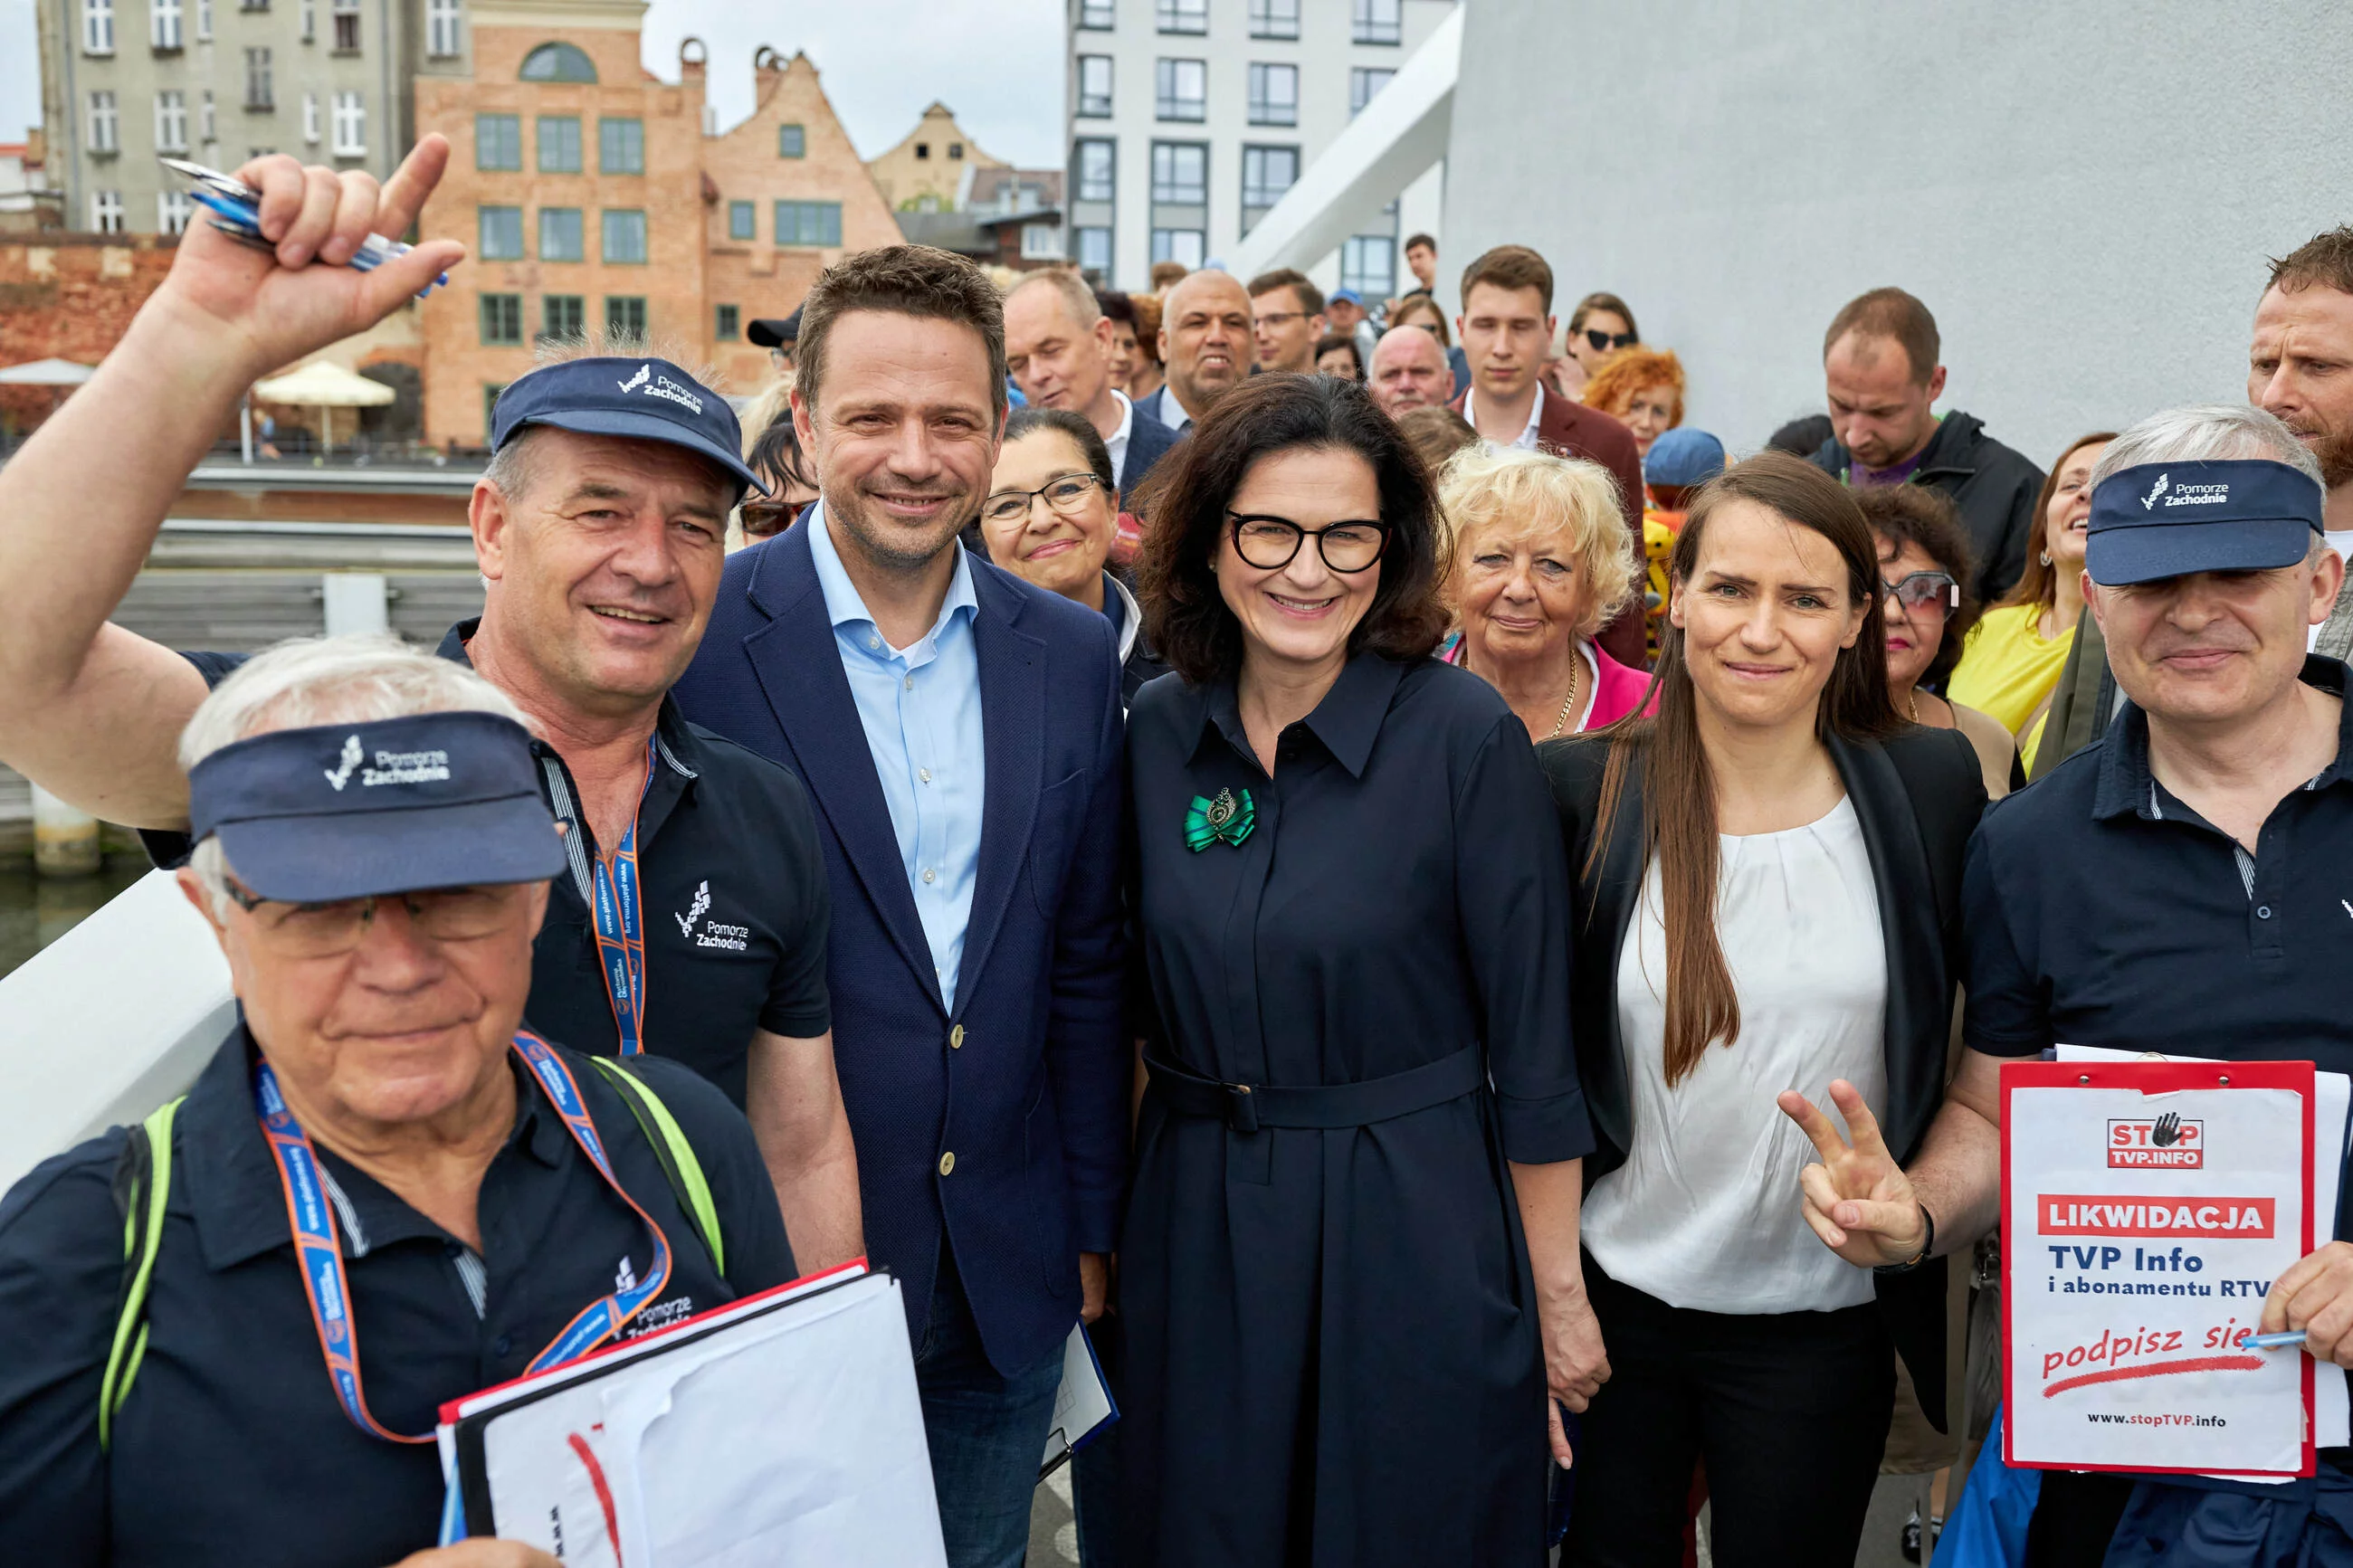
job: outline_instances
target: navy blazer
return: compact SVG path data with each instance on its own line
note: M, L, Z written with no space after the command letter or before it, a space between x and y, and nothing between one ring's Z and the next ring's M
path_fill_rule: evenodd
M1154 468L1187 433L1169 428L1158 416L1156 396L1133 405L1130 433L1119 479L1124 505L1128 493L1149 475Z
M673 695L692 720L795 771L814 801L834 904L828 971L841 1093L856 1140L869 1257L898 1276L918 1342L926 1325L944 1226L989 1358L1001 1373L1032 1366L1066 1340L1080 1308L1079 1253L1113 1251L1128 1151L1132 1052L1122 1027L1123 937L1119 824L1124 770L1119 666L1109 619L972 558L987 777L977 874L954 1011L945 1007L802 526L731 556L701 649Z

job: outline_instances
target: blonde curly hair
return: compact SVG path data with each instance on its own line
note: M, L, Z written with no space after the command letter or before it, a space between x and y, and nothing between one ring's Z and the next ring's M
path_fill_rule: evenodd
M1439 478L1439 500L1454 535L1454 568L1449 578L1458 594L1465 566L1479 550L1493 543L1535 544L1562 539L1587 601L1573 631L1578 637L1591 637L1630 598L1640 578L1633 537L1623 517L1618 486L1609 471L1594 462L1542 452L1476 443L1465 447L1449 460Z

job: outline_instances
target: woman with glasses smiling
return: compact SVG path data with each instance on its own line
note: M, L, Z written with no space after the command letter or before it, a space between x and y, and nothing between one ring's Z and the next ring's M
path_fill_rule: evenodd
M1146 626L1176 676L1143 691L1130 716L1132 912L1149 1005L1139 1008L1145 1070L1133 1197L1122 1244L1122 1310L1126 1331L1124 1561L1141 1564L1542 1563L1547 1394L1579 1410L1607 1375L1577 1268L1578 1160L1591 1142L1567 1028L1569 910L1562 847L1525 727L1485 681L1429 658L1446 625L1440 585L1450 553L1426 469L1362 388L1324 377L1276 374L1238 385L1169 457L1143 561Z

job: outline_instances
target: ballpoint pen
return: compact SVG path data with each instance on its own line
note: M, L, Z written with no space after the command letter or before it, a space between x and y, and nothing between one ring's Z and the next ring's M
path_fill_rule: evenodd
M192 197L213 213L212 226L237 242L260 249L274 251L276 246L263 235L259 221L259 207L261 193L234 177L196 163L164 156L158 162L193 184ZM411 250L408 245L372 234L366 237L343 265L356 270L368 271ZM448 279L443 272L418 292L420 299L437 284L447 285Z
M2292 1330L2279 1332L2242 1336L2238 1342L2241 1348L2247 1349L2266 1350L2301 1344L2307 1339L2306 1331Z

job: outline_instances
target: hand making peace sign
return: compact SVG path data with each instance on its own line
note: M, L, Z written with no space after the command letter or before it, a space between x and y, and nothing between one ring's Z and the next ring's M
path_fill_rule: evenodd
M1784 1090L1776 1102L1809 1135L1822 1162L1806 1166L1800 1177L1804 1218L1824 1244L1848 1261L1862 1268L1901 1264L1916 1258L1926 1243L1928 1224L1910 1181L1888 1150L1875 1119L1860 1092L1847 1080L1836 1079L1829 1087L1830 1095L1846 1122L1853 1142L1842 1138L1830 1118L1799 1093Z

